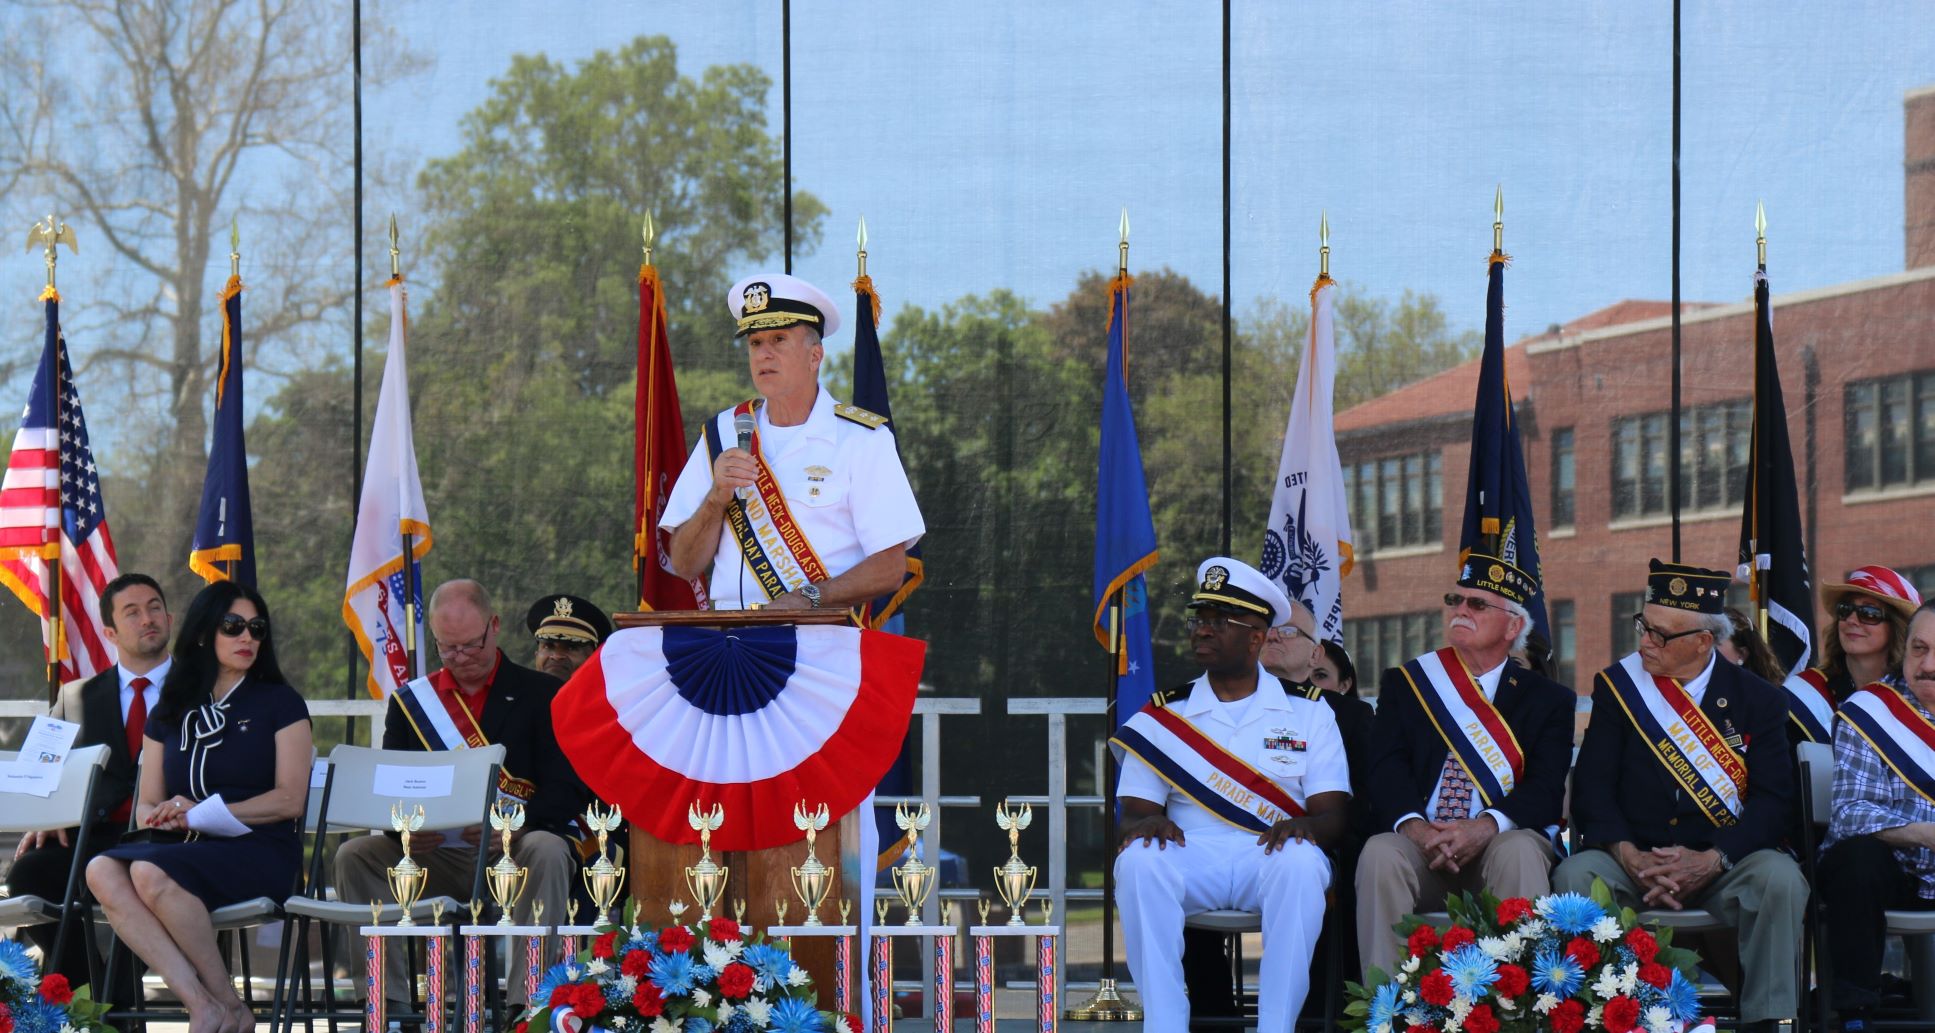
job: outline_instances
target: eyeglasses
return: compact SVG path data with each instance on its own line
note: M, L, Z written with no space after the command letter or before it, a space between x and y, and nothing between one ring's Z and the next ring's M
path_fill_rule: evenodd
M1285 624L1270 630L1277 634L1282 641L1289 641L1299 637L1310 638L1308 634L1293 624Z
M447 644L441 641L435 642L439 655L447 660L465 657L476 653L484 648L494 628L488 625L486 630L480 637L473 641L455 644Z
M1662 647L1675 640L1703 632L1707 628L1697 628L1675 633L1664 632L1650 625L1641 614L1634 614L1633 618L1635 629L1641 639L1657 647Z
M1856 603L1844 600L1835 604L1834 611L1838 620L1845 620L1852 616L1857 618L1861 624L1873 626L1883 623L1886 617L1884 610L1880 606L1870 603Z
M1212 632L1221 633L1232 627L1247 631L1265 630L1261 627L1221 614L1201 617L1193 616L1186 619L1185 624L1186 631L1191 634L1206 628Z
M222 636L233 638L238 637L246 630L256 641L264 641L269 636L270 624L266 618L260 617L248 619L232 613L222 616L217 629Z
M1474 613L1482 613L1493 608L1498 608L1498 604L1492 603L1477 597L1464 596L1454 592L1444 594L1443 599L1444 605L1448 608L1455 609L1462 605Z

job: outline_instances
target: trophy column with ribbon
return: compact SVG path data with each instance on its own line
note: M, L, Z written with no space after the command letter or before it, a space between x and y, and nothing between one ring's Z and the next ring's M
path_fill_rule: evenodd
M524 806L499 799L487 816L491 828L500 838L500 857L485 873L486 886L500 915L495 925L481 924L481 902L471 902L472 924L461 927L460 932L465 938L466 964L465 993L465 1033L474 1033L472 1021L481 1022L484 987L472 960L481 961L482 940L485 936L507 940L512 950L523 948L525 964L525 989L527 997L535 994L545 968L543 946L552 929L542 925L542 903L534 904L531 925L518 925L513 915L528 882L529 869L516 864L512 857L512 836L526 824Z
M409 811L400 801L392 806L391 826L399 835L402 856L397 865L386 870L388 884L401 913L395 925L385 927L381 922L384 905L379 900L371 903L372 922L359 930L366 939L366 987L365 1024L367 1033L386 1033L384 966L389 940L416 938L424 940L424 1000L423 1033L446 1033L448 928L443 925L443 903L434 904L429 925L417 925L413 914L424 887L428 873L411 856L411 834L421 831L426 816L421 804Z
M1037 1014L1040 1033L1056 1033L1058 1018L1056 949L1060 928L1049 924L1050 904L1042 900L1042 925L1028 925L1024 914L1035 886L1037 869L1022 862L1018 849L1020 833L1032 824L1032 808L1027 804L1015 810L998 803L996 810L996 825L1008 835L1010 859L993 870L997 890L1010 915L1005 925L989 924L990 905L984 899L979 906L981 923L969 929L975 946L976 1014L976 1033L994 1033L993 943L996 937L1033 936L1036 940Z
M804 800L795 805L793 819L796 828L805 834L808 855L801 864L790 869L793 890L807 913L799 925L786 925L789 901L776 899L773 907L780 923L767 929L767 936L775 938L816 937L833 938L835 947L833 971L834 1010L849 1014L855 1011L853 948L859 928L850 923L851 901L839 900L840 925L826 925L818 913L838 879L837 867L824 864L817 856L815 848L818 834L826 829L830 819L829 809L823 804L810 811Z
M944 924L922 925L919 914L938 882L938 870L920 860L919 838L931 822L932 814L926 803L911 811L904 804L896 807L895 824L906 833L906 861L892 869L893 885L908 915L904 924L888 925L885 918L892 903L883 900L876 903L878 923L873 932L872 981L873 1031L883 1033L890 1029L893 941L901 937L936 937L934 955L936 984L934 1013L936 1033L951 1033L953 1014L952 989L953 943L957 931L949 909L944 908Z
M597 935L599 927L614 924L613 909L622 893L627 874L621 864L612 857L608 841L610 833L621 826L623 819L622 810L615 805L603 810L596 802L588 806L583 816L583 823L597 838L598 849L595 861L581 872L585 888L594 905L590 923L581 925L577 921L579 904L575 899L567 905L567 923L555 929L559 940L558 960L568 961L575 957L583 939Z

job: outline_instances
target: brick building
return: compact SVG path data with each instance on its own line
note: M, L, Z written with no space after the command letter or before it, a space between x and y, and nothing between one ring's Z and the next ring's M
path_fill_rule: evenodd
M1775 336L1814 583L1872 562L1895 567L1928 594L1935 590L1935 87L1906 97L1905 272L1800 292L1780 294L1778 263L1772 271ZM1624 301L1510 346L1506 355L1535 500L1547 602L1564 679L1573 684L1634 647L1631 615L1639 609L1647 558L1671 554L1671 524L1666 491L1671 338L1668 302ZM1347 643L1371 692L1379 670L1441 643L1441 596L1454 579L1478 363L1473 361L1337 414L1336 429L1357 540L1358 568L1348 583ZM1687 562L1726 569L1735 566L1752 411L1754 311L1751 300L1736 304L1682 304L1681 556Z

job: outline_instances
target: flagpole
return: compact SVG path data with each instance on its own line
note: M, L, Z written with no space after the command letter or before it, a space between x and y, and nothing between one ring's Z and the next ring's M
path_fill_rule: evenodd
M1502 244L1502 183L1495 187L1492 262L1498 262L1504 259ZM1503 534L1503 523L1501 510L1500 530L1490 535L1484 535L1481 522L1479 537L1484 541L1487 552L1493 555L1501 554L1501 542ZM1482 517L1485 500L1481 493L1480 504Z
M416 597L419 591L414 561L414 534L401 528L404 626L404 643L407 665L412 675L421 675L420 658L418 654ZM392 281L401 281L399 237L396 216L391 212L388 229L390 245L389 250Z
M1668 427L1668 495L1671 520L1671 559L1677 563L1681 558L1681 496L1680 491L1681 457L1682 336L1680 259L1681 245L1681 0L1673 1L1671 118L1671 246L1670 250L1671 308L1671 391Z
M634 529L634 542L637 596L640 610L649 609L646 598L647 562L657 563L656 542L646 543L642 538L644 531L644 514L641 508ZM649 209L645 214L642 226L642 265L649 269L652 265L652 251L655 238L655 226ZM635 490L641 498L651 491L652 505L656 506L655 486L647 484L635 484ZM656 387L657 379L655 372L640 369L635 374L641 378L650 377L644 382L651 385L650 390ZM656 312L648 313L641 309L639 316L641 322L652 321L656 333ZM634 461L635 479L643 465L636 455ZM646 553L646 544L652 544L654 553L648 560ZM656 363L658 349L654 346L651 362ZM661 288L655 287L654 306L659 302L656 291Z
M229 255L231 262L231 279L239 282L239 218L232 213L231 220L231 251ZM232 581L236 580L240 557L225 561L224 567L227 578ZM218 395L221 389L218 385ZM222 303L226 306L226 300Z
M50 632L47 654L47 680L49 705L57 700L60 687L60 661L64 635L61 556L64 531L64 506L57 495L54 510L54 522L41 551L47 574L47 616ZM78 248L72 230L49 213L43 228L37 225L29 242L43 242L47 284L41 298L59 304L56 286L57 246L64 241L72 251ZM62 458L60 402L61 398L60 383L64 343L57 324L54 328L56 347L52 371L47 383L47 404L55 454L55 472L58 476Z
M1769 595L1766 582L1758 563L1763 535L1761 494L1764 487L1759 480L1759 463L1755 462L1748 475L1754 526L1751 553L1748 558L1750 586L1756 611L1756 626L1764 643L1769 639ZM1757 202L1755 219L1757 263L1757 271L1763 279L1766 273L1766 223L1763 203ZM1761 418L1758 325L1759 316L1756 312L1755 381L1754 421L1756 425ZM1756 426L1752 449L1758 461L1759 437Z

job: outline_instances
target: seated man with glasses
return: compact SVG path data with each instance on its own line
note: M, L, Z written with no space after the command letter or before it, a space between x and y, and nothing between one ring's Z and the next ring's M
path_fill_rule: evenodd
M1509 655L1523 644L1533 625L1524 603L1540 590L1536 578L1503 559L1472 552L1463 566L1455 590L1444 595L1445 646L1383 672L1372 736L1369 791L1377 827L1387 830L1369 839L1359 857L1356 880L1358 941L1365 968L1393 974L1403 949L1392 927L1408 913L1441 910L1447 893L1489 891L1502 899L1543 895L1555 856L1552 835L1560 820L1570 754L1574 695L1570 690L1519 665Z
M1291 693L1258 663L1268 629L1289 619L1291 604L1279 587L1253 568L1225 556L1201 563L1187 624L1194 657L1206 672L1190 684L1162 692L1122 724L1111 743L1122 762L1119 792L1123 821L1115 874L1126 954L1152 1033L1184 1033L1192 1014L1182 972L1182 923L1188 915L1220 908L1260 913L1265 947L1259 978L1258 1027L1270 1031L1290 1031L1309 988L1307 965L1321 926L1332 869L1327 853L1345 834L1350 785L1343 743L1328 706Z
M382 746L392 750L452 750L496 744L506 747L498 787L498 800L523 806L526 820L512 840L512 862L530 871L513 920L521 925L531 922L534 903L542 903L546 923L564 919L578 863L570 826L590 797L558 745L551 723L551 702L560 680L509 661L498 648L499 619L482 584L463 578L437 587L429 603L428 627L443 666L426 677L409 682L390 698ZM473 898L472 878L480 844L494 855L499 843L490 830L478 824L458 830L426 830L412 834L412 856L429 873L422 898L447 895L463 901ZM348 840L335 858L338 895L349 902L393 901L385 872L401 859L401 847L393 832ZM399 1003L409 999L403 951L390 951L386 959L385 998ZM524 951L512 953L509 984L513 1004L525 1000Z
M1793 822L1797 776L1786 730L1788 711L1780 689L1721 659L1715 645L1732 631L1723 610L1730 574L1652 560L1644 609L1634 617L1640 648L1594 677L1593 712L1578 757L1572 804L1575 854L1553 876L1559 891L1589 893L1595 879L1604 879L1620 905L1638 908L1704 908L1737 930L1741 974L1740 1013L1747 1029L1768 1029L1795 1017L1799 999L1798 954L1808 888L1798 864L1780 848Z

